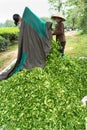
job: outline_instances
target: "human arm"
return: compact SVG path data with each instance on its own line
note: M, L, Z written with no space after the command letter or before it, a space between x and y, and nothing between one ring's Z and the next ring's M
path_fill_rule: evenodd
M60 35L64 34L64 27L63 23L58 23L60 24L57 24L55 29L56 30L52 31L52 35Z

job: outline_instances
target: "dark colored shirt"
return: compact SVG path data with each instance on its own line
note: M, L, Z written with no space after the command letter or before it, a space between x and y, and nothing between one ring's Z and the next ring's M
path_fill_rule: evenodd
M56 35L56 41L63 42L67 41L66 40L65 37L64 28L64 24L61 22L57 23L57 24L53 33L53 35Z

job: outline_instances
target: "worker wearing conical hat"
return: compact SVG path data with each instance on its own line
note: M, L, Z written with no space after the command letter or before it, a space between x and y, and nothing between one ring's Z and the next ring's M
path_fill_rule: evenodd
M53 15L51 18L57 22L55 29L52 33L52 35L56 35L56 41L59 41L61 47L60 52L62 55L63 58L64 56L64 51L66 43L66 40L64 30L64 26L63 21L65 21L65 20L64 16L60 13L56 13L58 14Z

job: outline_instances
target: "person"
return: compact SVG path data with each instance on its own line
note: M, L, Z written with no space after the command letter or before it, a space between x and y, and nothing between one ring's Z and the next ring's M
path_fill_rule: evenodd
M54 31L52 31L52 35L56 35L56 41L58 41L61 47L60 50L60 54L61 52L62 57L66 57L64 55L64 51L66 43L66 40L64 30L64 26L63 21L65 21L65 19L63 15L59 13L56 14L50 17L57 22L56 26Z
M21 25L22 18L21 17L19 14L14 14L13 17L14 23L15 25L20 27Z

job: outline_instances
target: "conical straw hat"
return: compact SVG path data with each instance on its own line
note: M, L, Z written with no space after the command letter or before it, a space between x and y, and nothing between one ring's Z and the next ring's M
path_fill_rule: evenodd
M61 18L64 22L66 20L64 16L59 12L58 13L51 16L52 19L59 18Z

